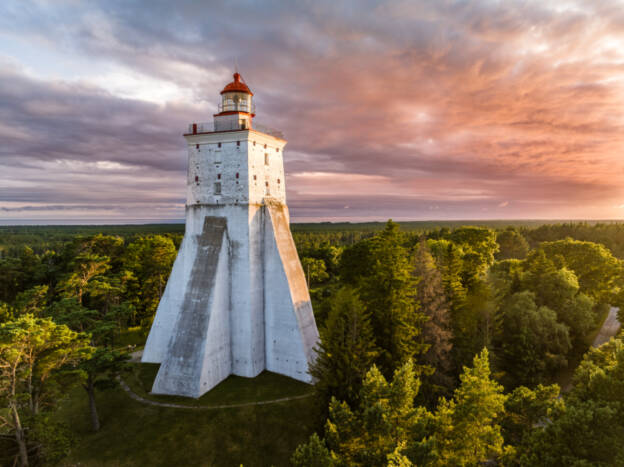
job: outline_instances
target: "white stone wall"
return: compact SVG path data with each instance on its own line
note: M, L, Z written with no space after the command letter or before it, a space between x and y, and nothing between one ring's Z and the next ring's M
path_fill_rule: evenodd
M187 187L186 231L184 239L156 315L144 352L143 362L163 362L153 390L165 393L199 396L230 374L252 377L267 369L305 381L310 381L307 369L312 358L310 348L317 343L318 337L305 280L288 226L283 161L283 151L286 141L254 130L240 130L186 135L189 159ZM169 357L173 348L179 354L187 350L180 344L178 323L194 322L182 318L190 298L199 292L212 294L208 324L203 338L206 342L205 350L196 355L201 372L196 389L191 389L167 378L178 378ZM219 257L219 277L212 290L200 291L194 290L198 283L196 258L201 254L197 240L203 229L206 218L225 221L227 244L220 252L227 251L227 267L223 263L223 256ZM268 204L278 208L279 221L270 215ZM200 334L186 329L190 339L197 339ZM214 188L216 183L220 183L220 192ZM180 363L183 374L187 367Z

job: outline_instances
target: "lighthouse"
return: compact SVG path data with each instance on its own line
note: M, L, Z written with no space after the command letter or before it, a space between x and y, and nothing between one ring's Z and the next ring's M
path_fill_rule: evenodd
M184 135L188 149L188 166L185 234L165 290L159 304L142 357L142 362L161 363L152 389L152 393L199 397L231 374L252 378L266 370L311 383L309 369L315 355L314 349L319 338L305 278L290 230L286 197L283 155L286 141L280 132L256 124L253 94L238 72L233 79L221 92L221 103L211 123L191 123Z

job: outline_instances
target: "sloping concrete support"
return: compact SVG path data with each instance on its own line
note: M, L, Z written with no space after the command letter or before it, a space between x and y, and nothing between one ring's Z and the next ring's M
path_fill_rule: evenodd
M196 237L197 250L185 296L170 338L165 355L153 386L152 392L159 394L174 394L198 398L230 374L232 365L230 347L230 297L228 239L225 218L206 217L202 233Z
M266 366L268 370L310 383L311 377L308 372L309 366L314 360L315 355L314 348L319 338L305 277L289 227L287 207L283 204L267 202L265 217L265 268L264 275L266 292L265 297Z

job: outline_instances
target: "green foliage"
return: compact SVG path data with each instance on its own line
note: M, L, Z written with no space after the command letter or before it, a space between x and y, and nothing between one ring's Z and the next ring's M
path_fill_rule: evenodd
M450 308L446 298L441 275L437 269L433 258L424 240L418 244L414 257L414 265L413 274L417 280L416 287L416 297L421 307L420 311L424 314L427 319L423 326L422 337L423 342L429 347L423 357L424 362L433 368L435 372L427 377L423 388L427 393L426 397L431 400L437 395L447 392L453 385L452 373L453 364L451 352L453 336L451 326Z
M7 410L0 414L0 422L9 427L13 433L20 452L21 464L28 465L27 437L31 436L30 443L35 439L26 428L33 428L32 432L44 439L41 410L53 406L61 393L69 387L75 379L76 373L74 369L79 362L90 357L92 349L87 342L87 337L72 331L64 325L58 325L48 318L36 318L32 315L26 314L16 319L0 324L0 401ZM53 451L55 447L48 447Z
M418 309L418 303L414 300L413 291L415 284L408 252L403 245L404 238L400 232L397 224L389 220L384 231L365 242L365 246L355 248L356 254L352 254L348 248L343 255L342 271L355 267L349 274L349 280L356 284L360 296L370 314L376 342L380 350L379 365L385 373L391 374L394 369L410 359L420 355L428 348L419 338L425 317Z
M479 355L475 356L472 368L464 368L464 373L460 376L461 384L450 401L442 400L435 414L433 433L430 439L434 460L433 465L477 465L492 459L500 458L505 452L504 442L499 421L502 417L506 398L500 385L490 378L490 373L488 352L485 348Z
M419 386L415 370L410 361L397 370L391 382L387 382L379 370L375 366L367 373L362 389L360 406L353 411L346 403L333 399L330 405L330 415L325 428L325 438L334 459L341 465L363 465L368 466L385 465L388 455L392 454L399 444L407 441L419 420L425 414L424 409L414 409L414 402Z
M523 235L513 228L508 228L497 233L496 240L500 249L495 255L496 260L516 259L524 259L527 255L529 251L529 245Z
M321 330L321 341L317 350L318 356L310 371L316 382L315 387L321 407L327 407L332 396L352 404L356 402L361 388L362 380L379 353L375 343L375 339L370 322L370 318L363 305L353 290L349 288L343 288L334 295L330 312L325 325Z
M318 259L306 257L302 257L301 260L302 267L307 280L310 286L319 284L329 279L329 275L327 272L325 263L322 259Z
M478 465L486 461L512 455L512 447L505 447L499 422L503 415L506 396L502 394L502 387L491 379L487 352L485 348L475 359L473 368L465 368L461 378L461 384L450 401L441 399L436 411L432 413L421 407L415 407L414 403L420 384L413 365L410 361L397 369L391 382L387 381L376 367L371 368L364 381L359 404L355 406L333 399L330 405L330 412L325 429L324 443L314 434L306 444L298 448L293 459L295 465L353 465L357 466L408 465ZM322 464L314 464L317 455Z
M605 246L590 242L567 239L551 242L544 242L538 248L545 253L548 258L552 259L558 256L563 258L567 267L574 271L578 279L581 290L596 302L608 303L614 291L622 287L623 276L621 263L617 260Z
M313 433L307 443L299 445L295 451L291 459L292 465L298 467L330 467L334 464L329 451L323 442L316 433Z
M543 386L539 384L534 390L523 386L516 387L508 396L505 403L505 412L501 423L504 437L507 443L524 449L531 434L536 426L543 426L548 423L553 415L563 408L563 401L560 397L560 388L556 385Z
M587 353L574 375L574 387L564 407L552 413L552 422L533 432L526 452L521 458L523 465L537 465L554 466L563 465L586 466L601 466L622 465L624 461L624 386L624 342L619 339L613 339L608 343Z
M567 327L557 321L556 313L545 306L538 307L531 292L525 291L512 295L506 302L504 306L504 321L501 346L504 365L511 383L533 385L543 380L545 376L567 365L567 354L571 346Z
M132 298L131 302L136 310L137 316L132 324L142 323L145 327L149 327L157 306L162 295L176 255L176 249L172 239L156 235L138 239L127 247L124 257L124 268L129 272L128 285L128 292Z

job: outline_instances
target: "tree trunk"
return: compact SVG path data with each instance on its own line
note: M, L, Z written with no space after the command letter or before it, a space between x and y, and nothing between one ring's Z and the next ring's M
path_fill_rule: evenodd
M23 467L29 466L27 449L25 437L24 433L16 406L13 401L11 404L11 410L14 423L15 427L15 438L19 448L19 452L20 464Z
M92 427L93 431L97 432L100 428L100 424L99 417L97 411L95 396L95 391L93 378L91 374L89 374L87 384L85 387L89 397L89 403L91 419Z

